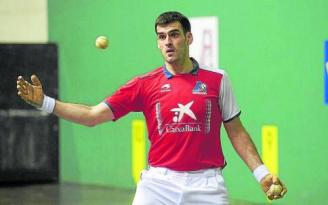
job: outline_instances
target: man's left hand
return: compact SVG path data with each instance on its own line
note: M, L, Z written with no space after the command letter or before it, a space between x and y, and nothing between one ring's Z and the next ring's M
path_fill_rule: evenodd
M271 200L282 198L287 192L287 188L283 185L279 178L271 174L268 174L262 179L260 183L263 191L264 191L267 197ZM277 185L282 187L282 189L277 191L270 190L270 187L273 185Z

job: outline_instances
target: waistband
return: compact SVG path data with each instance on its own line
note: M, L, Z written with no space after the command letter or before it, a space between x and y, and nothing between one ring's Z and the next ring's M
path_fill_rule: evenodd
M150 172L153 172L158 174L167 175L172 175L188 177L192 177L205 176L207 177L216 176L217 174L221 175L222 174L222 170L220 168L216 168L206 169L194 171L177 171L162 167L155 167L149 166L147 170Z

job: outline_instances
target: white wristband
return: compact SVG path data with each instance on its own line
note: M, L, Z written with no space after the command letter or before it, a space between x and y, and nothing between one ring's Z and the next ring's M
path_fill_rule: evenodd
M48 113L52 113L54 109L55 105L55 99L47 96L45 95L44 94L43 104L42 102L42 107L37 109L44 111Z
M268 171L267 167L263 164L259 166L253 171L253 174L257 181L260 182L266 175L270 174L269 169Z

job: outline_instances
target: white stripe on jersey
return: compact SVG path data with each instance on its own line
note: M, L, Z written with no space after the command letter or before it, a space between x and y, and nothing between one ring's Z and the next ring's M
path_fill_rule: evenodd
M218 99L221 112L223 121L227 121L231 119L240 113L240 109L236 101L236 99L233 93L232 87L228 76L227 72L222 69L215 68L204 66L200 67L200 69L201 69L218 73L223 75L221 82L220 89L220 94L219 99Z

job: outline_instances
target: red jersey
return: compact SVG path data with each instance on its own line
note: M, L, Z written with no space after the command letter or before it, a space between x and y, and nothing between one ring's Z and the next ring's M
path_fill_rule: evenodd
M151 145L148 156L148 164L155 167L164 167L178 171L191 171L210 168L225 167L225 161L221 146L220 137L220 128L223 121L228 121L239 115L240 111L235 101L229 81L224 71L219 69L211 70L199 67L197 62L192 59L194 66L192 73L172 75L164 66L156 69L150 72L145 75L136 77L117 90L114 94L106 99L105 103L111 108L114 115L114 120L118 119L130 112L143 112L145 117L148 130L148 136Z

